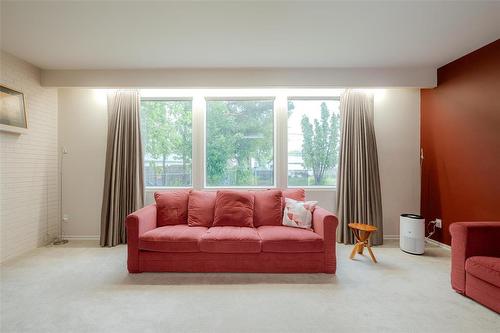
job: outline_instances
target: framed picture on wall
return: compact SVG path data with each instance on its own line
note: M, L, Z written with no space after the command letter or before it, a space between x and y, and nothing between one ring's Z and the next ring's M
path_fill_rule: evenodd
M0 130L17 133L24 133L27 129L27 118L25 106L25 99L23 93L12 89L3 85L0 85Z

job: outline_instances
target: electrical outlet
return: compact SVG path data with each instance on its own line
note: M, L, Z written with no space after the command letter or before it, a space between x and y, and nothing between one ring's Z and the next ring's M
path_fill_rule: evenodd
M436 224L437 229L438 228L442 228L442 221L441 219L437 219L435 220Z

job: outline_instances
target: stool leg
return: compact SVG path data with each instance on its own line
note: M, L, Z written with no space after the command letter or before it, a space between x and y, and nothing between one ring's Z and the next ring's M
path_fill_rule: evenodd
M377 263L377 261L372 251L370 246L368 245L366 246L369 253L374 263Z
M357 243L359 244L357 253L363 255L363 251L365 246L364 243L360 242L361 243Z
M363 254L364 247L365 247L367 242L366 241L369 236L369 233L364 231L359 231L359 236L358 241L360 244L360 246L358 248L358 254L364 255Z
M358 248L358 244L357 242L354 246L350 256L350 259L353 259Z
M356 242L352 250L350 257L350 259L353 259L355 255L358 250L359 244L359 235L355 229L351 229L353 234L356 241Z

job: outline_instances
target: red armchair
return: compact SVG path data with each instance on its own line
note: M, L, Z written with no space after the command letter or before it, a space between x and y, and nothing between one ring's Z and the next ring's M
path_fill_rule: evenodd
M452 287L458 292L476 301L497 312L500 312L500 222L459 222L451 225L450 230L452 236L451 281Z

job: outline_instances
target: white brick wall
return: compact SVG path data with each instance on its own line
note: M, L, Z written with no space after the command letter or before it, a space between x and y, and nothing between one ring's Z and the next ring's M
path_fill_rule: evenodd
M0 261L14 257L51 241L58 233L59 210L58 141L57 133L58 111L57 89L41 88L40 83L40 70L34 66L0 50L0 82L14 89L22 91L25 95L26 105L28 116L28 130L26 134L14 134L0 131Z

